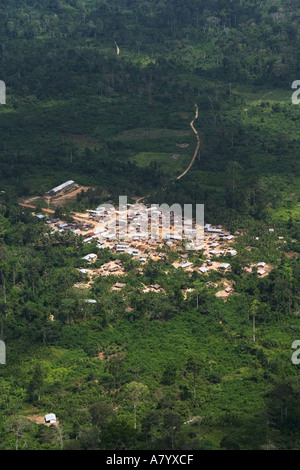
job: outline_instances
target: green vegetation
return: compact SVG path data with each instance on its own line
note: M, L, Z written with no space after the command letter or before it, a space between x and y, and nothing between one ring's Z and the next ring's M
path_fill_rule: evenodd
M119 255L125 267L125 276L96 277L90 289L81 291L73 285L86 279L76 268L83 266L82 257L91 250L99 255L95 268L116 257L108 251L85 245L72 234L50 234L45 225L25 209L14 205L1 205L1 331L7 345L7 365L0 368L1 406L1 448L15 448L14 433L21 427L18 448L49 449L164 449L273 448L298 448L299 434L296 424L299 417L299 406L296 398L299 391L297 368L291 361L291 345L298 333L299 263L296 255L300 246L290 238L294 234L283 227L270 234L265 224L258 224L238 238L235 245L238 251L230 273L213 272L208 277L172 267L175 254L167 249L165 260L148 262L141 272L139 262L132 263L126 255ZM242 266L263 259L275 266L269 275L261 279L255 274L242 273ZM209 287L209 281L222 283L226 278L234 283L235 292L226 302L215 296L216 289ZM25 417L37 415L42 417L49 411L57 413L60 426L49 428ZM149 286L154 282L159 283L165 291L142 293L143 286ZM127 285L119 292L110 290L118 279ZM196 252L189 255L194 263L201 265L201 253ZM96 299L98 304L85 304L84 299ZM284 255L294 249L294 259ZM246 249L250 241L253 246L251 253ZM253 315L256 321L254 342ZM284 235L286 244L277 238ZM258 426L260 433L253 431Z
M0 449L50 450L217 449L299 449L300 391L298 368L291 361L293 341L299 339L300 246L299 235L300 224L299 137L300 107L292 104L291 82L299 78L299 1L206 0L111 0L3 0L0 9L0 78L7 84L7 105L0 105L0 192L0 247L0 338L6 343L7 365L0 365ZM44 223L18 204L20 198L39 197L38 206L47 207L42 196L52 187L70 179L91 189L55 214L91 208L125 194L132 199L148 195L149 203L205 203L205 222L220 224L241 235L234 240L237 251L230 273L215 271L208 276L173 268L172 263L179 255L166 249L166 259L142 264L123 255L119 256L125 267L125 276L96 277L89 289L77 289L74 285L88 280L77 268L85 267L81 257L93 251L99 256L95 268L118 256L86 244L72 233L51 234ZM190 125L197 103L200 117L194 122L201 139L200 154L184 179L175 179L187 167L197 143ZM268 276L260 278L255 271L247 273L242 269L263 260L273 268ZM231 281L235 292L224 302L213 285ZM51 411L56 413L60 425L47 427L38 420ZM189 259L199 267L204 261L202 253L189 253ZM144 285L161 284L162 292L142 292ZM127 284L120 292L110 290L117 281ZM95 298L96 304L83 302Z

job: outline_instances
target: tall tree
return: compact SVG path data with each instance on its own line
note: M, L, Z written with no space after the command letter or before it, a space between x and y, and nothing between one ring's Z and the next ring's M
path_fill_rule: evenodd
M11 432L14 433L15 441L15 450L19 450L20 440L21 438L22 440L23 446L26 445L24 439L26 435L26 431L28 431L31 426L31 423L25 418L21 416L15 415L9 418L6 423L5 427L7 432Z
M175 412L171 411L169 411L165 413L164 418L163 425L166 430L170 433L171 439L171 445L172 451L174 448L174 437L175 433L182 425L182 420L179 414Z
M195 355L189 357L186 366L186 370L191 373L192 373L193 377L193 396L194 402L196 399L196 378L203 366L203 362L196 356Z
M256 298L252 303L250 308L252 316L252 337L254 343L256 340L256 315L257 315L260 303Z
M136 411L138 403L144 399L148 395L149 391L148 387L145 385L139 382L134 381L130 383L129 383L126 388L126 392L129 399L132 403L133 404L134 416L134 429L136 429Z
M28 392L32 401L36 400L34 399L37 398L37 401L40 401L42 388L44 383L44 380L42 368L40 363L36 363L33 373L31 381L29 383L28 388Z

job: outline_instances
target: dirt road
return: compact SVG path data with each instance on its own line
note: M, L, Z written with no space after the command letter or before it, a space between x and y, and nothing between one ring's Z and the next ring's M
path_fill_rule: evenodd
M36 206L27 204L25 203L18 203L20 206L29 208L36 209ZM54 213L55 211L50 209L42 208L40 209L43 211L49 213Z
M191 168L198 154L200 147L200 137L197 130L195 129L194 124L195 121L198 117L198 107L196 104L196 110L194 119L191 121L190 125L192 129L196 136L197 140L197 145L192 159L189 165L185 171L175 179L180 180L183 176L187 174L187 173Z

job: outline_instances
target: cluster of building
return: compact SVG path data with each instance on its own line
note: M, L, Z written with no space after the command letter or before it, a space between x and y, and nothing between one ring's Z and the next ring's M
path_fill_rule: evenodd
M209 271L209 259L218 256L234 256L238 253L227 245L234 239L234 235L226 232L220 226L214 227L209 224L197 226L194 220L185 217L181 214L173 212L163 213L160 206L154 205L150 207L134 204L127 204L127 206L117 210L113 207L102 206L94 210L89 210L84 213L71 213L73 221L68 223L56 218L46 221L53 233L57 231L61 233L70 231L78 235L82 235L84 244L90 244L95 241L98 249L108 248L113 253L126 253L141 262L145 262L154 255L156 259L164 258L165 254L158 249L166 246L172 249L185 248L186 242L196 239L198 244L195 248L203 250L208 260L208 266L200 269L203 273ZM90 253L83 260L91 262L96 259L96 254ZM190 267L192 263L187 260L180 265L183 269ZM230 266L224 264L223 268L226 269Z
M192 217L189 218L174 206L164 211L161 206L152 204L150 208L140 204L127 204L127 197L125 202L117 209L110 204L103 205L94 210L89 210L84 213L71 213L73 221L69 223L64 222L56 218L45 221L52 229L52 233L56 231L61 233L70 232L82 236L84 244L91 244L94 240L98 249L108 248L113 253L126 253L141 262L145 262L150 258L157 259L164 258L165 254L158 249L167 246L172 249L185 248L192 239L192 249L202 250L206 258L204 265L197 269L204 274L215 269L229 270L231 266L229 262L216 262L216 258L233 257L237 255L237 251L230 245L235 236L227 232L220 226L213 226L209 224L198 226ZM72 179L49 191L50 196L69 190L76 184ZM193 264L187 259L180 264L174 263L173 265L184 269L193 270ZM257 263L258 275L262 276L266 274L265 263ZM90 253L82 259L91 263L97 259L96 253ZM109 267L114 272L118 272L118 266ZM181 257L189 258L187 254Z
M61 233L72 231L74 234L80 234L84 233L86 237L87 236L88 236L87 232L93 229L94 225L90 222L86 222L79 220L74 220L74 222L68 223L62 221L58 218L54 218L52 219L48 219L45 223L53 228L53 234L56 230L57 231Z
M151 205L151 208L129 204L124 210L117 210L114 208L101 207L95 210L90 210L83 214L77 213L71 213L73 221L69 223L64 222L58 219L47 220L47 224L52 228L52 234L56 231L62 233L70 231L78 235L82 235L84 243L89 244L93 241L97 241L97 247L100 249L108 248L112 251L118 253L127 253L143 261L147 260L143 254L148 250L152 251L165 245L169 247L174 247L180 243L196 239L202 242L203 226L199 227L195 227L192 220L179 215L177 217L173 212L165 213L156 206Z
M160 206L154 205L150 207L134 204L127 204L117 210L112 206L106 205L93 210L89 210L84 213L71 213L73 221L66 223L58 219L47 220L46 222L52 229L52 233L56 231L62 233L70 231L83 237L83 243L88 245L95 241L98 249L108 248L114 254L125 253L142 262L146 262L149 258L156 259L164 258L165 254L161 249L165 246L175 250L185 251L185 242L195 238L195 232L198 236L197 240L198 244L196 248L201 249L206 259L201 267L194 268L192 263L188 260L188 253L182 254L182 263L172 263L177 268L192 270L205 274L212 270L221 270L225 272L231 268L228 258L236 256L238 251L231 246L236 236L224 230L221 226L213 226L209 224L197 226L192 218L188 219L178 212L171 212L164 214ZM120 273L120 265L110 266L100 274ZM97 253L90 253L82 259L92 264L97 258ZM258 275L265 275L265 263L257 263Z

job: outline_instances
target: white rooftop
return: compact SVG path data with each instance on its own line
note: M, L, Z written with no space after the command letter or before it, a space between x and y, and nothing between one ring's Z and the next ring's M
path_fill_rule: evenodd
M70 185L76 183L72 180L70 180L56 187L51 190L53 192L58 192Z
M194 264L190 262L186 262L186 263L181 264L179 267L183 268L188 267L193 265Z
M52 423L56 422L56 415L53 413L48 413L50 414L46 414L44 417L46 422L48 423Z
M230 264L228 263L223 263L220 267L220 268L225 269L229 268L230 266Z
M203 273L205 273L209 270L205 267L200 267L199 270Z

